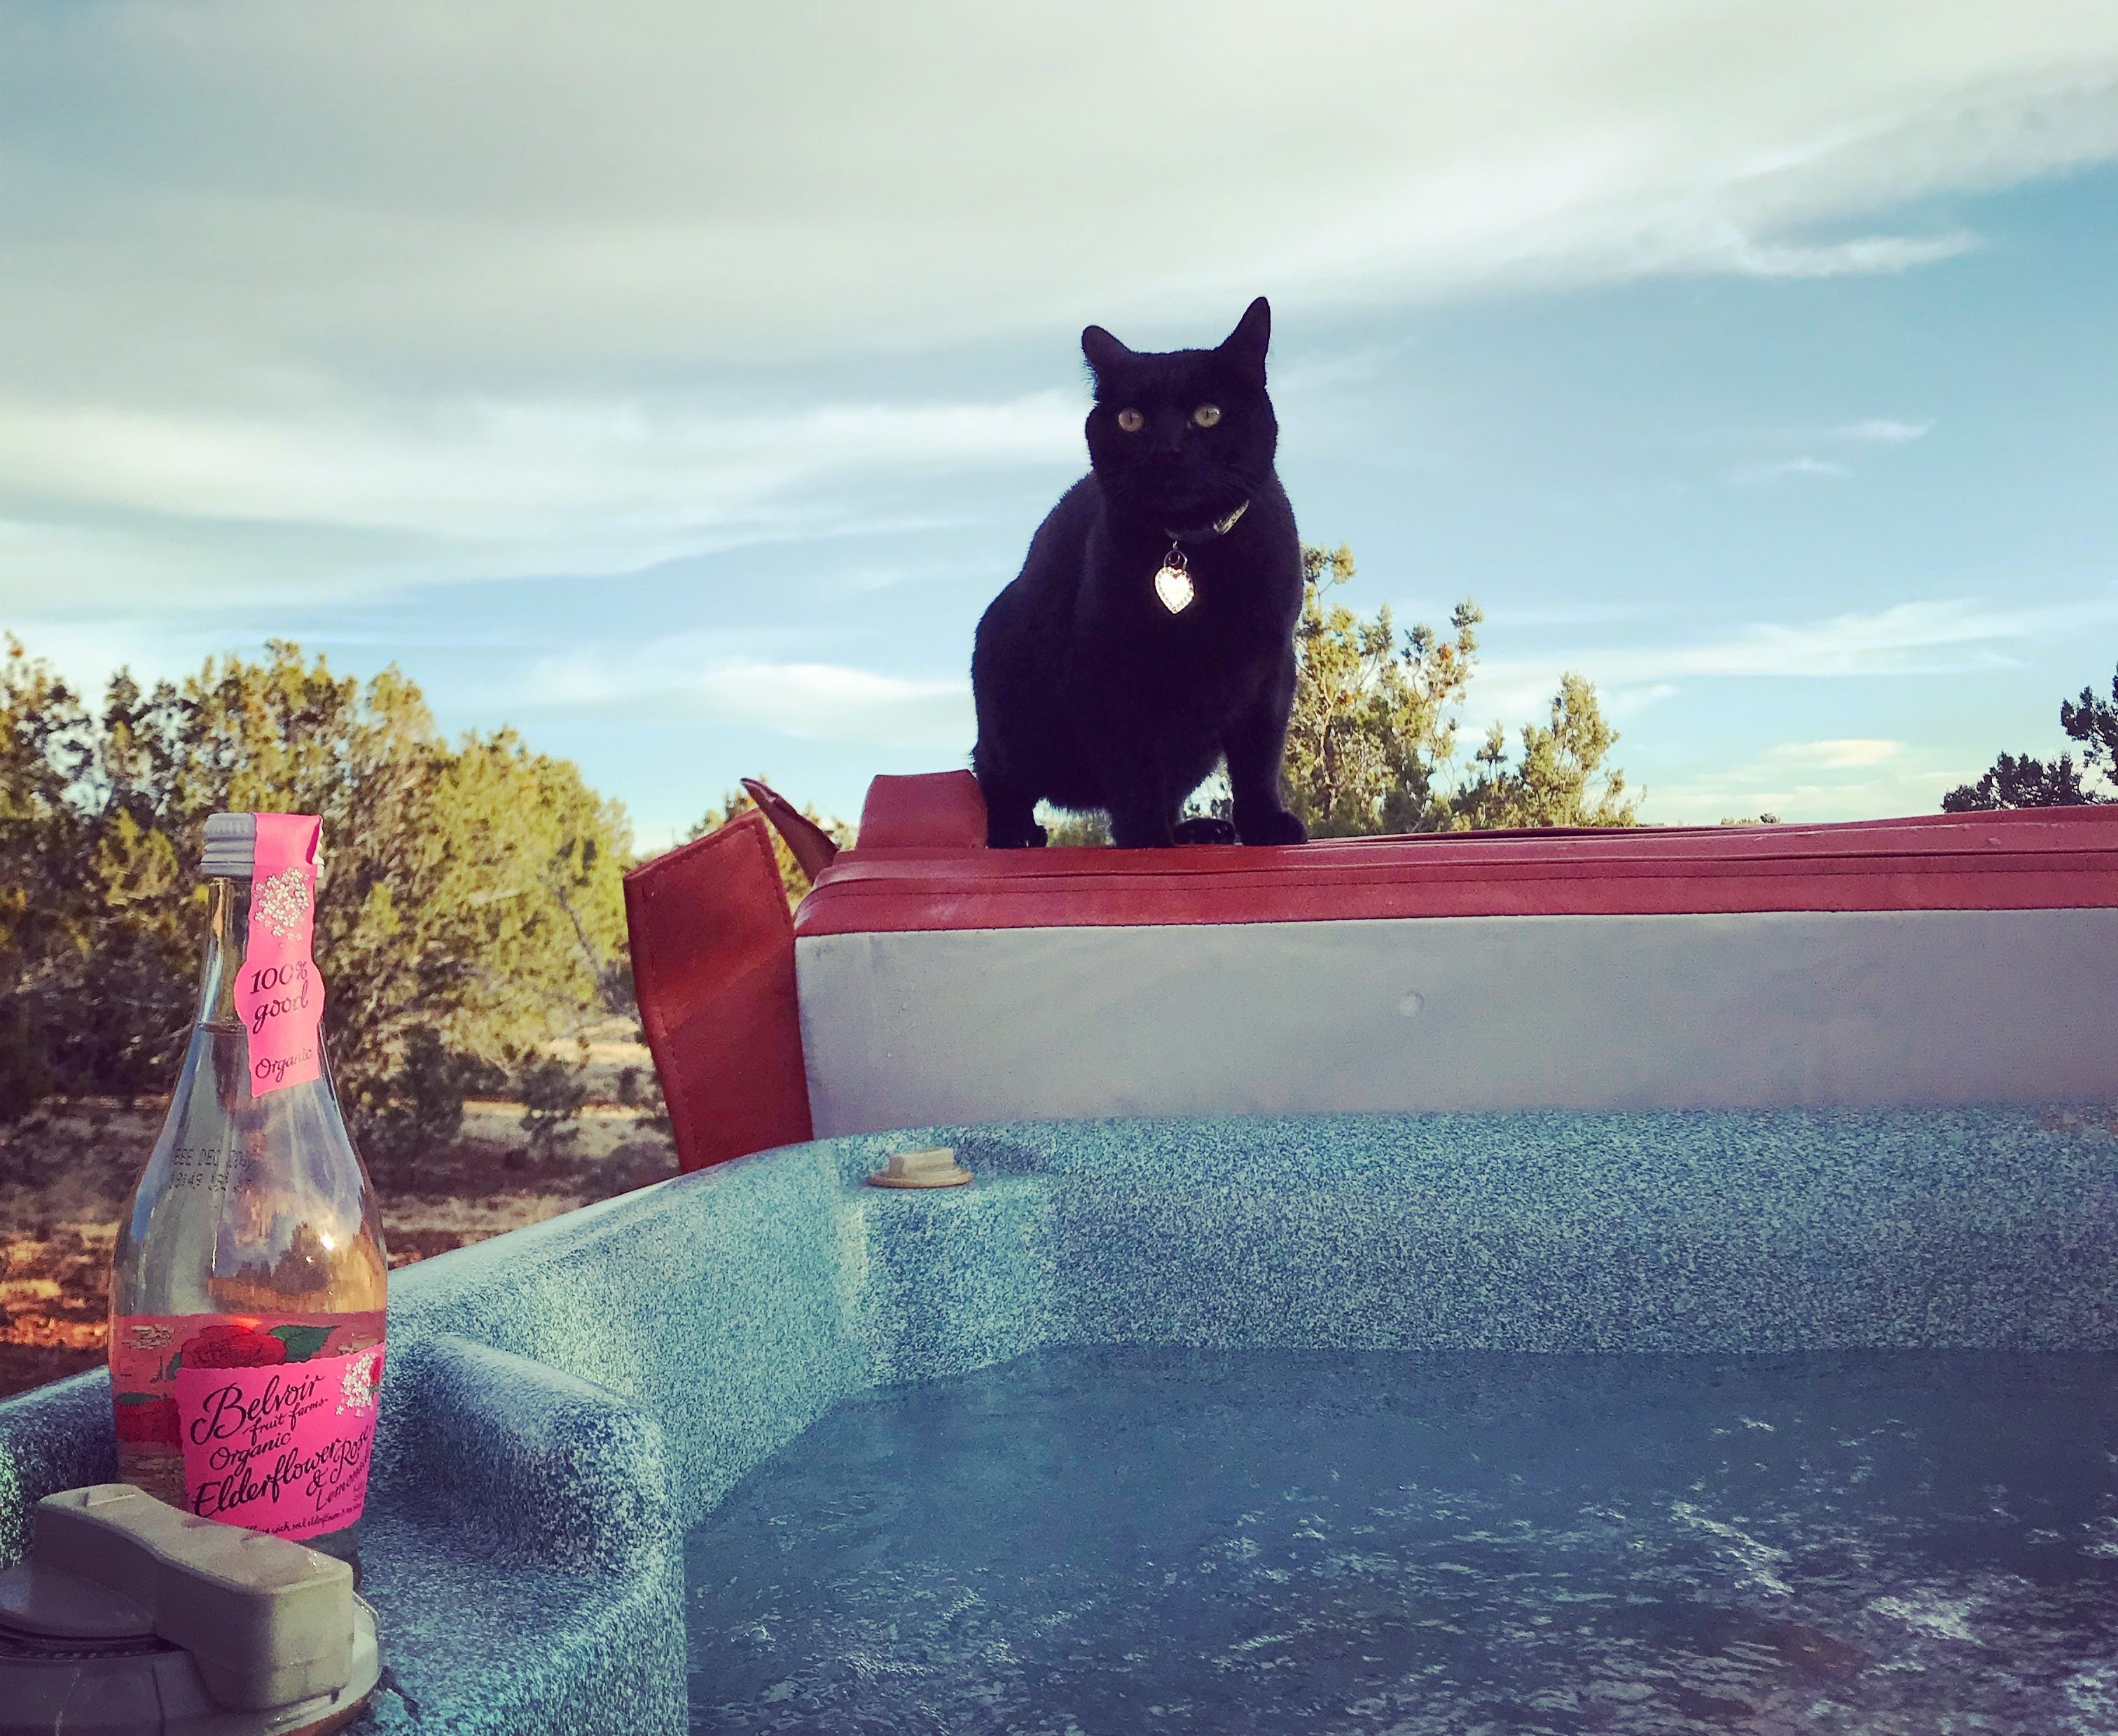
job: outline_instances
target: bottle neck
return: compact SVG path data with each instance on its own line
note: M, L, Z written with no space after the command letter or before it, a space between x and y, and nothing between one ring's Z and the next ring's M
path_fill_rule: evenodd
M216 876L209 881L209 907L206 938L196 1019L197 1024L234 1026L240 1023L234 995L247 944L247 922L252 887L249 880Z

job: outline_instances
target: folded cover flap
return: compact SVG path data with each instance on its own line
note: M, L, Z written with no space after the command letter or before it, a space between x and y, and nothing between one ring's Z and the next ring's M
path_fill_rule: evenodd
M793 930L765 817L752 811L631 871L624 882L636 988L643 1024L666 1101L681 1168L688 1170L812 1136L796 990Z
M812 880L830 865L840 848L836 840L763 781L744 777L740 783L788 847L800 867Z

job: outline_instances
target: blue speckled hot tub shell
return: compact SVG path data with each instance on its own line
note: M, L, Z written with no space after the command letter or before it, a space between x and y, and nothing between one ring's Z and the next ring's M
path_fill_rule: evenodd
M783 1149L677 1180L418 1265L392 1282L390 1375L370 1501L364 1589L379 1613L389 1673L363 1729L507 1733L682 1730L687 1719L682 1537L746 1475L849 1392L992 1364L1039 1346L1094 1344L1695 1353L1891 1348L2118 1349L2118 1133L2104 1110L1884 1110L1348 1116L1020 1125L861 1136ZM106 1382L92 1374L0 1404L0 1563L21 1553L29 1507L45 1493L113 1475ZM892 1149L954 1143L978 1177L968 1189L895 1193L862 1184Z

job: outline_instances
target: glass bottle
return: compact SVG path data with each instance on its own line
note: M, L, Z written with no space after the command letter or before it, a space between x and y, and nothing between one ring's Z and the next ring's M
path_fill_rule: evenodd
M216 814L207 821L204 869L209 888L206 940L195 1024L164 1124L119 1228L112 1279L110 1356L120 1476L160 1498L200 1514L296 1539L355 1563L383 1358L387 1261L372 1188L340 1115L321 1037L323 986L311 957L321 824L312 815Z

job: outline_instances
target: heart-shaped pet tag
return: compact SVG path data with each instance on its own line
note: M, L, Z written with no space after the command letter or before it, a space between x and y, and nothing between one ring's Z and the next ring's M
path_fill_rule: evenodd
M1182 567L1166 563L1155 573L1154 583L1157 596L1167 611L1173 615L1180 613L1194 601L1195 589L1187 572Z

